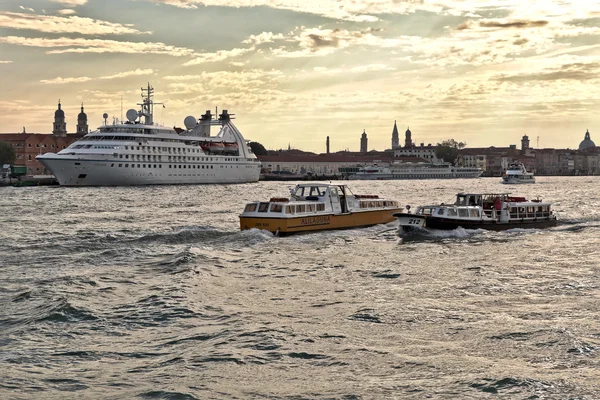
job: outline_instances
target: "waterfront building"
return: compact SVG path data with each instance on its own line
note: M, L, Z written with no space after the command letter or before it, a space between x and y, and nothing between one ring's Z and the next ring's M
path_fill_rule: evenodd
M325 176L337 175L340 176L352 172L357 172L359 167L370 165L387 165L393 162L426 162L426 160L413 157L405 157L399 158L391 157L390 153L380 152L370 152L365 155L359 155L349 152L342 152L331 154L315 154L311 153L297 154L285 154L288 152L278 152L258 157L262 164L262 174L283 174Z

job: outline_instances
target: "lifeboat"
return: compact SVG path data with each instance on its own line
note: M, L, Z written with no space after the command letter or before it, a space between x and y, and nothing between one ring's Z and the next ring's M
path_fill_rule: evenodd
M209 148L210 152L216 153L223 152L225 147L224 143L220 142L211 142Z
M201 149L206 152L209 152L210 150L210 143L206 142L204 142L200 144Z
M224 142L224 147L223 151L227 153L237 153L239 148L237 142Z

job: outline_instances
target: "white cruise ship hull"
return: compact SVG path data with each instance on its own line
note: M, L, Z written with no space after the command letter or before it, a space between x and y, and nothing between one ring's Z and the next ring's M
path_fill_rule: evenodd
M71 158L51 153L36 157L43 165L53 173L61 186L121 186L144 185L198 184L233 183L245 183L258 181L260 172L260 162L221 162L217 161L204 163L134 162L124 162L124 160L102 160Z

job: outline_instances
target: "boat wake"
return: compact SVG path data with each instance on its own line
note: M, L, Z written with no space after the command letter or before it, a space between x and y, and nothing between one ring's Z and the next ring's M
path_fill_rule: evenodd
M486 230L482 229L471 230L460 227L453 230L440 230L424 228L415 228L413 231L407 232L400 230L399 233L401 240L404 243L415 241L438 241L446 239L467 239L487 232Z

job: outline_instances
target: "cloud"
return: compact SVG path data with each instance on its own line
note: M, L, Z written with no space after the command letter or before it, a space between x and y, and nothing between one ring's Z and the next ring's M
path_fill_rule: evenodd
M324 56L335 52L340 49L345 49L354 46L364 46L384 48L400 47L406 43L406 37L392 38L383 38L376 35L381 29L368 28L363 30L329 29L300 27L291 32L286 41L295 44L299 49L290 50L289 46L285 46L271 50L273 54L278 57L296 58L301 57L309 57L317 55Z
M9 64L13 62L13 61L6 60L2 61L4 60L0 60L0 64Z
M489 28L494 28L509 29L513 28L520 29L533 28L537 28L546 26L549 22L545 20L525 21L511 21L489 20L473 21L472 20L459 24L456 29L461 30L472 29L476 27Z
M231 50L220 50L216 52L212 53L203 53L199 55L195 58L183 64L183 66L190 66L197 65L209 62L216 62L226 60L226 59L238 57L247 53L254 50L254 46L250 48L235 48Z
M149 75L156 72L152 69L136 69L136 70L119 73L111 75L94 78L86 77L72 77L66 78L58 77L53 79L47 80L41 80L38 82L45 84L60 84L77 83L81 83L90 81L95 80L108 80L126 77L130 76Z
M19 5L19 8L26 11L34 12L36 11L32 8L25 7L21 5L20 7Z
M24 29L50 33L77 33L87 35L112 35L135 34L148 34L152 32L142 32L130 26L110 22L75 16L64 17L60 16L40 15L34 15L21 13L5 12L0 12L0 27L4 28L19 29Z
M395 70L395 68L388 66L384 64L369 64L367 65L354 67L350 69L351 72L358 73L371 72L380 71Z
M493 80L503 82L512 82L516 83L534 81L549 81L566 80L587 81L596 79L600 77L600 61L586 63L582 62L565 64L558 68L544 70L537 72L521 74L504 74L493 78Z
M58 10L57 12L62 15L71 15L76 13L75 10L69 9L60 9L62 10Z
M177 47L158 42L154 43L148 42L131 42L97 39L89 39L77 38L73 39L64 37L56 39L42 38L30 38L11 36L6 37L0 37L0 43L5 43L24 46L48 48L63 48L65 49L48 50L46 54L81 53L114 53L137 54L158 54L174 56L187 56L193 53L193 50L185 48Z
M50 0L53 2L63 4L69 6L78 6L86 4L88 0Z
M251 35L241 43L259 45L265 43L270 43L276 40L283 40L284 38L283 34L279 33L274 35L272 32L263 32L257 35Z

